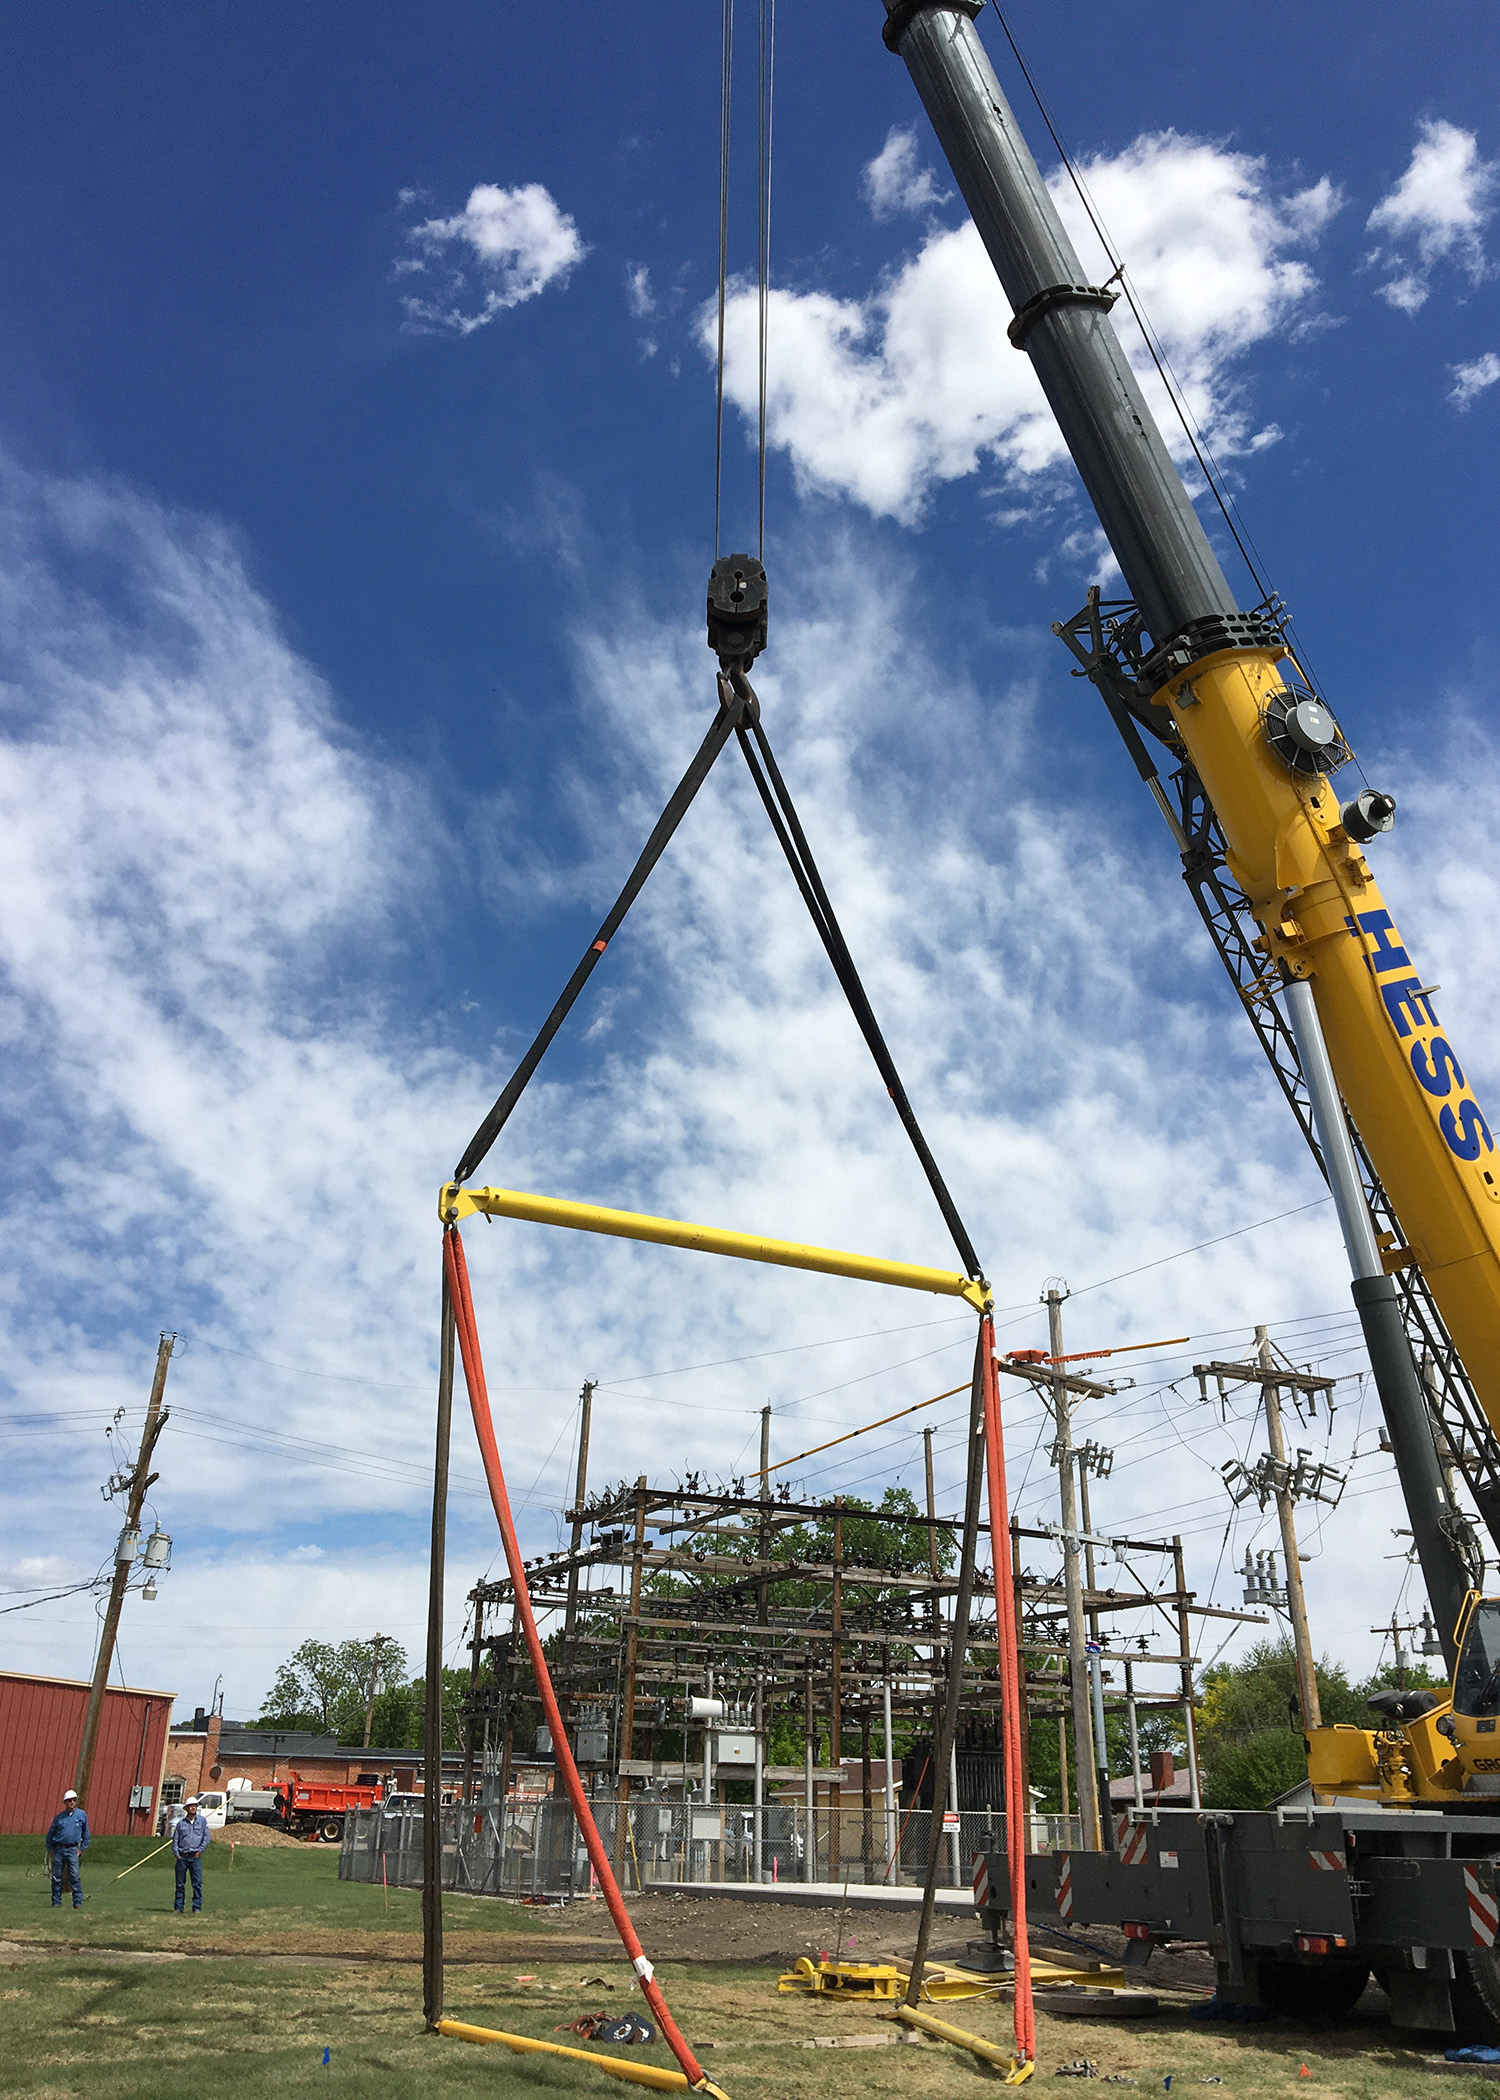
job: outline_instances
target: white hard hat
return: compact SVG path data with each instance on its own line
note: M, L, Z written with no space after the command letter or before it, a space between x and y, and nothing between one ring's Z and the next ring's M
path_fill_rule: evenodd
M78 1798L75 1790L67 1789L62 1797L66 1800L74 1800Z
M194 1807L198 1805L199 1797L195 1795L187 1797L184 1806L189 1807Z

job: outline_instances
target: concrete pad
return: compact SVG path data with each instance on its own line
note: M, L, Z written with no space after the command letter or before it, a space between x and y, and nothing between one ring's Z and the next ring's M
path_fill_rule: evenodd
M717 1898L784 1906L816 1908L881 1909L920 1911L923 1891L915 1888L851 1883L846 1889L842 1883L789 1881L767 1884L724 1882L680 1882L648 1879L646 1887L653 1894ZM935 1915L977 1917L971 1889L938 1888L935 1895Z

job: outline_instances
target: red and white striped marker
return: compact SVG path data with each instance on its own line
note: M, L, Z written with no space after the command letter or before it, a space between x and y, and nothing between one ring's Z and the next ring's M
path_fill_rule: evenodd
M1125 1866L1139 1866L1145 1864L1149 1847L1149 1827L1143 1824L1132 1824L1128 1813L1116 1818L1117 1852L1121 1864Z
M1061 1859L1058 1872L1056 1899L1056 1907L1062 1917L1071 1920L1073 1912L1073 1898L1071 1884L1071 1862L1070 1855L1064 1854Z
M1332 1871L1344 1871L1347 1864L1345 1853L1340 1850L1311 1850L1308 1855L1311 1867L1315 1870Z
M1500 1932L1500 1900L1482 1886L1478 1870L1466 1866L1463 1871L1465 1889L1474 1944L1486 1948L1493 1947Z
M987 1858L981 1854L975 1868L973 1878L973 1890L976 1909L981 1912L990 1907L990 1885Z

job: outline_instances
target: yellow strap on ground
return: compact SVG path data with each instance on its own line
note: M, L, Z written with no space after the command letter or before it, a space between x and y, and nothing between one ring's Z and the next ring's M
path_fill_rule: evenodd
M959 1273L848 1252L497 1188L466 1189L450 1183L439 1192L439 1214L445 1225L481 1213L788 1267L870 1281L964 1299L982 1313L992 1302L988 1284Z
M727 2100L721 2089L708 2081L698 2088L690 2088L683 2072L647 2063L635 2063L621 2058L595 2053L533 2037L495 2030L450 2019L437 2021L436 2032L477 2044L503 2044L518 2053L543 2053L583 2062L621 2079L664 2091L685 2092L692 2089L707 2094L710 2100Z
M903 2024L911 2026L973 2053L1005 2073L1004 2083L1022 2084L1034 2074L1035 2062L1021 2063L1000 2045L956 2027L920 2010L904 2005L885 2016Z

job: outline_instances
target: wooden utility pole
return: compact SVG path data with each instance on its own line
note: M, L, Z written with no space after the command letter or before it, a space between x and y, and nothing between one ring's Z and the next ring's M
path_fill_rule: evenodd
M571 1718L573 1699L568 1685L575 1659L575 1641L579 1588L579 1573L576 1563L583 1536L591 1421L592 1398L597 1382L585 1380L580 1393L580 1424L570 1549L574 1565L569 1568L564 1617L562 1660L563 1689L558 1700L560 1714L565 1726ZM553 1779L553 1795L562 1798L566 1791L559 1762Z
M597 1381L584 1381L580 1395L581 1413L570 1550L576 1560L583 1538L593 1392ZM569 1572L565 1613L565 1653L571 1662L578 1598L578 1569L574 1565Z
M434 2029L443 2015L444 1977L442 1895L443 1822L442 1813L442 1761L443 1739L442 1692L443 1618L447 1504L456 1334L455 1309L445 1266L442 1297L439 1388L436 1414L424 1708L423 1807L423 1875L422 1896L424 2016L428 2029Z
M364 1718L363 1748L370 1747L373 1725L373 1710L378 1682L381 1649L392 1639L376 1631L371 1644L372 1654ZM476 1655L483 1606L476 1603L476 1628L475 1645Z
M940 1681L942 1670L942 1649L941 1645L942 1609L938 1586L940 1574L936 1517L933 1454L933 1430L929 1427L923 1430L926 1505L928 1524L929 1570L932 1587L929 1598L929 1613L931 1625L931 1642L930 1673L933 1689L932 1754L935 1758L941 1728L942 1696Z
M1023 1815L1024 1849L1029 1853L1033 1848L1032 1803L1030 1781L1030 1741L1031 1735L1027 1669L1023 1638L1019 1660L1021 1770L1023 1797L1016 1811ZM1016 1519L1012 1516L1010 1545L1013 1585L1019 1621L1022 1592L1022 1574L1020 1540ZM991 1540L992 1555L996 1548Z
M155 1444L169 1416L161 1409L167 1373L176 1335L161 1335L155 1371L137 1458L129 1477L127 1511L93 1672L74 1782L80 1805L86 1807L104 1700L123 1600L135 1559L134 1546L145 1496L159 1475L148 1471Z
M1261 1379L1270 1455L1279 1470L1275 1494L1283 1546L1288 1614L1291 1622L1304 1731L1322 1727L1320 1705L1301 1572L1292 1493L1287 1483L1286 1456L1280 1409L1280 1389L1273 1375ZM1256 1327L1257 1360L1263 1373L1274 1373L1276 1366L1267 1327Z
M1061 1308L1067 1289L1049 1285L1045 1300L1048 1310L1050 1355L1058 1367L1051 1381L1051 1404L1057 1432L1054 1446L1059 1475L1064 1557L1064 1584L1068 1630L1070 1699L1073 1733L1075 1788L1084 1849L1101 1849L1100 1809L1092 1741L1092 1720L1087 1652L1088 1632L1080 1557L1079 1516L1071 1432L1072 1382L1063 1375L1060 1361L1064 1355Z
M950 1638L946 1691L933 1750L933 1789L925 1867L923 1897L905 1996L909 2008L920 2004L933 1915L945 1808L949 1805L949 1768L956 1740L965 1659L968 1646L981 1503L985 1470L983 1435L983 1366L976 1348L966 1444L966 1476L963 1527Z
M634 1743L640 1615L647 1499L647 1475L641 1474L636 1483L634 1536L630 1581L629 1610L625 1625L624 1664L616 1801L615 1860L617 1879L623 1877L629 1814L630 1778L623 1765L634 1757Z
M505 1674L504 1695L505 1730L502 1743L498 1798L501 1837L500 1844L503 1856L505 1822L511 1778L514 1741L514 1710L517 1693L517 1672L516 1659L521 1643L520 1615L518 1602L513 1605L511 1627Z
M483 1644L484 1600L477 1595L474 1599L474 1624L470 1647L469 1703L466 1716L465 1739L465 1762L460 1797L464 1803L472 1803L474 1798L477 1757L477 1734L476 1700ZM488 1716L483 1727L486 1752L488 1745Z
M1175 1535L1172 1542L1181 1664L1181 1678L1185 1739L1189 1766L1190 1806L1194 1809L1201 1807L1201 1779L1197 1753L1192 1672L1192 1633L1189 1607L1192 1594L1186 1587L1185 1562L1180 1536Z
M761 1410L760 1453L760 1468L759 1472L762 1513L759 1526L758 1555L763 1565L769 1560L771 1495L769 1476L769 1453L772 1409L768 1402ZM757 1617L760 1624L769 1624L769 1584L763 1579L757 1586Z
M940 1602L936 1586L940 1577L936 1520L933 1457L933 1432L930 1427L923 1430L926 1501L928 1524L929 1557L930 1575L934 1587L930 1597L930 1613L933 1631L934 1651L934 1668L936 1667L938 1635L940 1619Z
M835 1500L833 1558L830 1735L830 1768L841 1774L842 1753L842 1496ZM830 1841L829 1845L830 1879L836 1878L841 1856L841 1784L837 1777L830 1782Z

